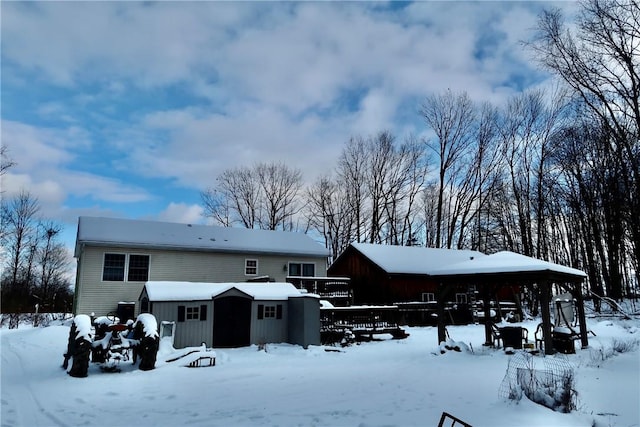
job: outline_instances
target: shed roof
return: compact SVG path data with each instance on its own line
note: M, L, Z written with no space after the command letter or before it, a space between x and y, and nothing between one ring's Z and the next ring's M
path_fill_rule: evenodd
M329 253L327 249L307 235L302 233L214 226L193 224L185 224L153 221L83 216L79 218L76 245L76 257L79 256L80 244L90 244L104 246L131 247L139 247L159 249L173 249L218 252L247 253L262 253L319 257L327 257Z
M437 276L491 275L513 273L545 273L569 278L582 279L588 276L583 271L569 267L534 258L508 251L503 251L494 254L440 267L432 271L432 275Z
M196 301L209 300L234 288L248 295L256 300L286 300L291 297L298 297L306 295L311 296L316 296L312 294L306 294L301 290L289 283L268 282L264 283L206 283L171 281L150 281L146 283L144 288L150 301Z
M395 274L412 274L431 275L433 271L441 267L472 259L477 259L486 256L482 253L477 251L467 250L460 250L429 248L414 246L403 246L362 243L352 243L352 246L370 260L388 273Z

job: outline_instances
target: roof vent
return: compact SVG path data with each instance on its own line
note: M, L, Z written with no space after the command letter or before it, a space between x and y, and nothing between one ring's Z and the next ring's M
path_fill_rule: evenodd
M192 224L187 224L188 227L192 227Z
M475 258L472 256L470 256L470 260L473 260Z

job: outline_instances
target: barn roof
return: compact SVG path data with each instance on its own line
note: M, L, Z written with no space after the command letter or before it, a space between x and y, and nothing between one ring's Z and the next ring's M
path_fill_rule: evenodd
M146 294L150 301L196 301L209 300L234 288L248 295L256 300L286 300L291 297L298 297L306 295L311 296L316 295L305 293L290 283L280 283L276 282L260 283L206 283L190 282L168 281L148 281L145 285Z
M240 253L261 253L318 257L325 257L329 255L328 250L308 236L302 233L214 226L193 224L185 224L153 221L83 216L79 218L76 245L76 258L82 244L88 244L104 246L130 247Z
M352 243L351 246L388 273L395 274L413 274L430 275L435 270L443 266L479 258L486 257L483 253L477 251L467 250L460 250L429 248L414 246L402 246L360 243Z
M534 274L545 273L554 276L563 276L567 278L584 279L587 275L583 271L569 267L534 258L508 251L503 251L494 254L458 263L446 265L432 271L432 275L437 276L454 276L487 275L510 274L516 273L525 274Z

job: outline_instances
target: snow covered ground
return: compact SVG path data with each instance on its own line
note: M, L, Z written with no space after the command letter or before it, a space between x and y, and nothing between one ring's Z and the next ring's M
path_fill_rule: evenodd
M386 339L347 347L312 347L307 350L291 345L271 344L261 351L256 347L217 350L216 367L188 368L165 362L168 354L160 354L155 370L144 372L125 364L121 373L104 373L91 364L88 378L71 378L61 367L69 330L68 324L38 328L22 327L16 330L1 329L1 427L79 426L437 426L442 411L446 411L475 426L640 426L640 320L591 320L588 326L598 336L590 338L590 347L567 357L576 370L577 410L567 414L555 412L524 398L517 402L501 398L498 391L511 357L500 350L483 348L483 325L453 326L448 328L451 338L470 347L472 351L439 353L436 328L407 328L410 336L403 340ZM523 323L532 338L537 322Z

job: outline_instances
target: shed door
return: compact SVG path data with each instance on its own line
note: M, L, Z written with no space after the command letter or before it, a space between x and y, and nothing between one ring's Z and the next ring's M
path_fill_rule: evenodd
M250 345L251 299L238 296L230 296L214 299L213 347L240 347Z

